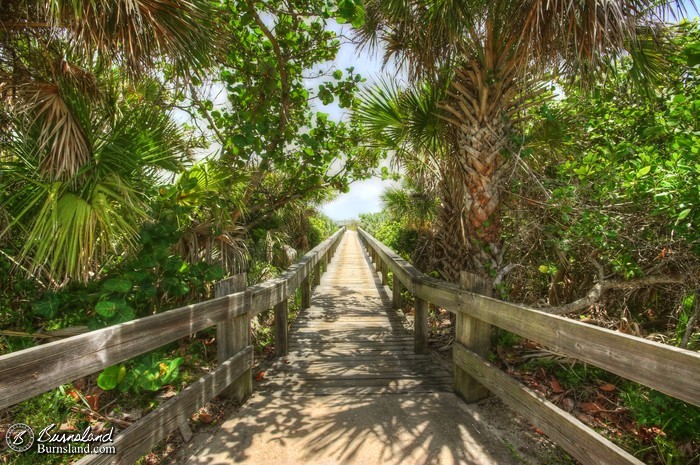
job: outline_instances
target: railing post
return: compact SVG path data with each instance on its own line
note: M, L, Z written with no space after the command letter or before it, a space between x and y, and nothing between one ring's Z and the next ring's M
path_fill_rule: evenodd
M387 264L383 262L382 261L381 270L381 282L384 287L388 284L388 274L389 268Z
M217 363L222 363L250 345L250 321L249 314L247 313L233 318L217 325ZM248 370L231 384L227 389L222 392L222 396L230 397L242 404L252 393L252 370ZM221 297L233 293L244 291L246 287L246 274L242 273L219 282L215 286L215 297ZM248 297L245 304L249 308Z
M401 292L401 286L402 286L401 282L398 278L395 272L393 276L392 297L393 309L402 309Z
M491 325L481 320L469 316L459 311L456 318L455 341L462 344L478 355L485 357L490 347L491 335ZM455 393L469 403L478 401L488 397L489 391L459 366L455 365ZM461 271L459 281L460 288L480 295L491 296L491 284L486 280L472 273Z
M314 272L314 277L313 282L314 286L316 286L320 285L321 275L321 260L319 257L319 261L315 264L313 274Z
M428 349L429 334L428 315L429 303L415 295L414 296L414 352L417 354L422 354L427 353Z
M288 340L287 336L288 330L288 300L285 299L274 306L275 320L275 356L284 356L288 354Z
M310 308L311 292L311 278L310 272L302 282L300 287L301 291L301 308L304 309Z

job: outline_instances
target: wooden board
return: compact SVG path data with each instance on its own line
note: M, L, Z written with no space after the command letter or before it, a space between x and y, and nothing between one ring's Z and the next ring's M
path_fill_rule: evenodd
M84 465L111 464L129 465L145 454L158 442L165 436L176 429L185 422L200 408L224 389L232 379L238 378L252 367L252 348L250 346L222 364L212 372L204 376L158 408L125 430L115 438L114 442L106 445L113 445L116 450L116 455L88 455L77 461L74 465Z
M592 364L611 372L700 407L700 354L594 326L558 316L465 292L461 297L460 310L471 316L545 345L555 351Z
M514 410L522 415L583 464L598 465L626 465L643 463L597 433L575 418L519 383L460 344L454 343L454 362L495 394Z
M226 320L245 313L245 293L241 292L110 327L13 353L0 357L0 409L15 404L56 387L96 372Z

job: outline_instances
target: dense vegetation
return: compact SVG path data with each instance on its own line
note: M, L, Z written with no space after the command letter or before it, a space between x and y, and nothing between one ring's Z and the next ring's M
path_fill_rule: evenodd
M590 82L554 80L549 84L549 98L539 101L524 117L517 151L503 156L512 157L507 183L501 183L500 229L504 243L498 265L487 270L496 296L626 333L696 351L700 350L699 303L700 237L697 230L700 174L699 151L700 70L698 66L700 31L697 23L683 23L667 32L665 72L640 87L633 77L634 57L626 56L612 62L604 80ZM491 357L525 384L550 394L550 399L618 442L647 463L692 464L700 457L700 409L601 371L565 360L513 335L502 333ZM368 92L360 117L375 128L379 145L393 147L401 155L404 183L383 193L384 212L361 216L360 225L426 272L445 275L439 252L443 225L439 216L444 204L440 166L446 156L430 112L440 112L434 88L424 86L406 89L384 84ZM433 317L433 336L441 346L450 341L437 311Z
M245 271L249 285L273 277L336 228L317 208L357 180L371 176L381 157L392 155L402 184L383 193L384 211L359 218L364 228L429 274L453 281L465 270L489 281L498 297L691 350L700 350L700 232L700 90L700 30L696 22L670 26L664 21L679 11L668 2L646 1L586 2L305 0L153 0L146 2L94 0L0 0L0 355L46 341L147 316L211 297L216 280ZM649 463L695 463L700 455L700 410L589 367L568 363L504 332L492 360L512 369L525 382L547 383L564 409L571 391L582 420L602 429ZM0 412L0 423L59 424L67 431L127 424L199 376L214 360L214 332L203 332ZM358 43L382 48L387 59L398 59L408 72L408 84L387 81L369 89L354 68L336 69L332 64L342 41L328 26L333 22L352 25ZM263 313L252 323L259 356L271 349L271 314ZM61 463L66 457L25 455L0 458L5 463ZM449 322L435 309L436 336L449 340ZM333 103L354 117L337 119L322 110Z
M249 285L269 279L336 230L332 221L318 212L318 205L346 189L350 181L371 175L377 155L360 147L358 126L324 114L323 106L335 102L348 112L358 103L355 95L363 78L351 69L336 69L333 63L342 39L325 27L329 21L358 23L362 11L351 2L159 0L153 2L53 1L0 1L0 273L0 354L23 349L42 342L143 317L212 297L214 281L245 271ZM59 424L68 431L124 424L159 404L165 392L176 391L201 375L202 368L214 363L214 333L207 331L0 412L0 423ZM271 349L271 314L263 313L253 322L255 347L264 355ZM2 458L3 463L61 463L65 456L10 455Z

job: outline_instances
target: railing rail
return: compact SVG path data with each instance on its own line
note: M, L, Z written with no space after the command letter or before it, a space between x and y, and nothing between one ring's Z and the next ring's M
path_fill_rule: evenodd
M485 337L469 337L459 334L459 317L470 318L466 333L490 331L489 325L493 325L542 344L561 354L586 362L700 407L700 354L583 323L523 306L501 301L480 295L455 285L426 276L362 229L358 228L361 239L379 271L384 275L391 269L394 277L394 297L400 284L416 297L416 348L420 351L428 337L426 325L417 321L425 318L424 302L430 302L458 315L458 328L454 350L455 373L462 370L522 414L583 463L642 463L603 438L579 421L502 373L483 358L483 347L471 347L469 341ZM461 391L460 380L456 379L455 391L464 397L469 397L469 392ZM483 324L487 329L479 328L474 320Z
M307 253L279 277L235 293L113 326L16 352L0 356L0 410L62 385L91 374L212 326L235 320L242 317L246 323L245 329L229 336L233 339L244 336L247 342L237 351L218 358L219 367L122 432L112 445L117 445L117 455L92 455L84 457L77 463L132 463L165 435L169 433L207 402L245 374L249 377L253 362L253 348L247 343L248 323L251 317L273 307L284 311L275 313L286 322L286 301L302 286L302 306L308 307L312 272L316 284L321 274L321 265L326 264L336 249L346 227L342 227L328 239ZM277 325L276 342L286 341L287 326ZM287 353L285 342L282 353Z

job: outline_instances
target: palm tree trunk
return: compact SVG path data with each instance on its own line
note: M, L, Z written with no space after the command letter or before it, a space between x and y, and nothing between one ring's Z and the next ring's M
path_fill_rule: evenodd
M458 73L459 77L453 84L453 92L449 92L450 100L444 106L455 118L451 118L454 134L456 169L448 171L444 174L452 178L449 183L453 188L461 183L464 198L458 221L462 222L463 236L452 240L460 243L460 253L466 254L468 258L452 259L464 266L460 269L476 273L490 280L490 274L502 267L503 254L500 213L502 190L506 175L511 165L509 155L512 151L512 129L507 110L500 102L502 95L511 93L504 82L505 78L500 79L492 73L487 73L483 70L473 69ZM455 281L459 275L454 276L454 270L449 271Z
M450 282L458 282L460 271L467 268L469 264L470 251L466 233L466 213L464 187L461 177L454 176L455 169L443 170L440 183L440 192L441 202L438 209L437 224L437 231L435 237L435 260L434 267L444 279Z

